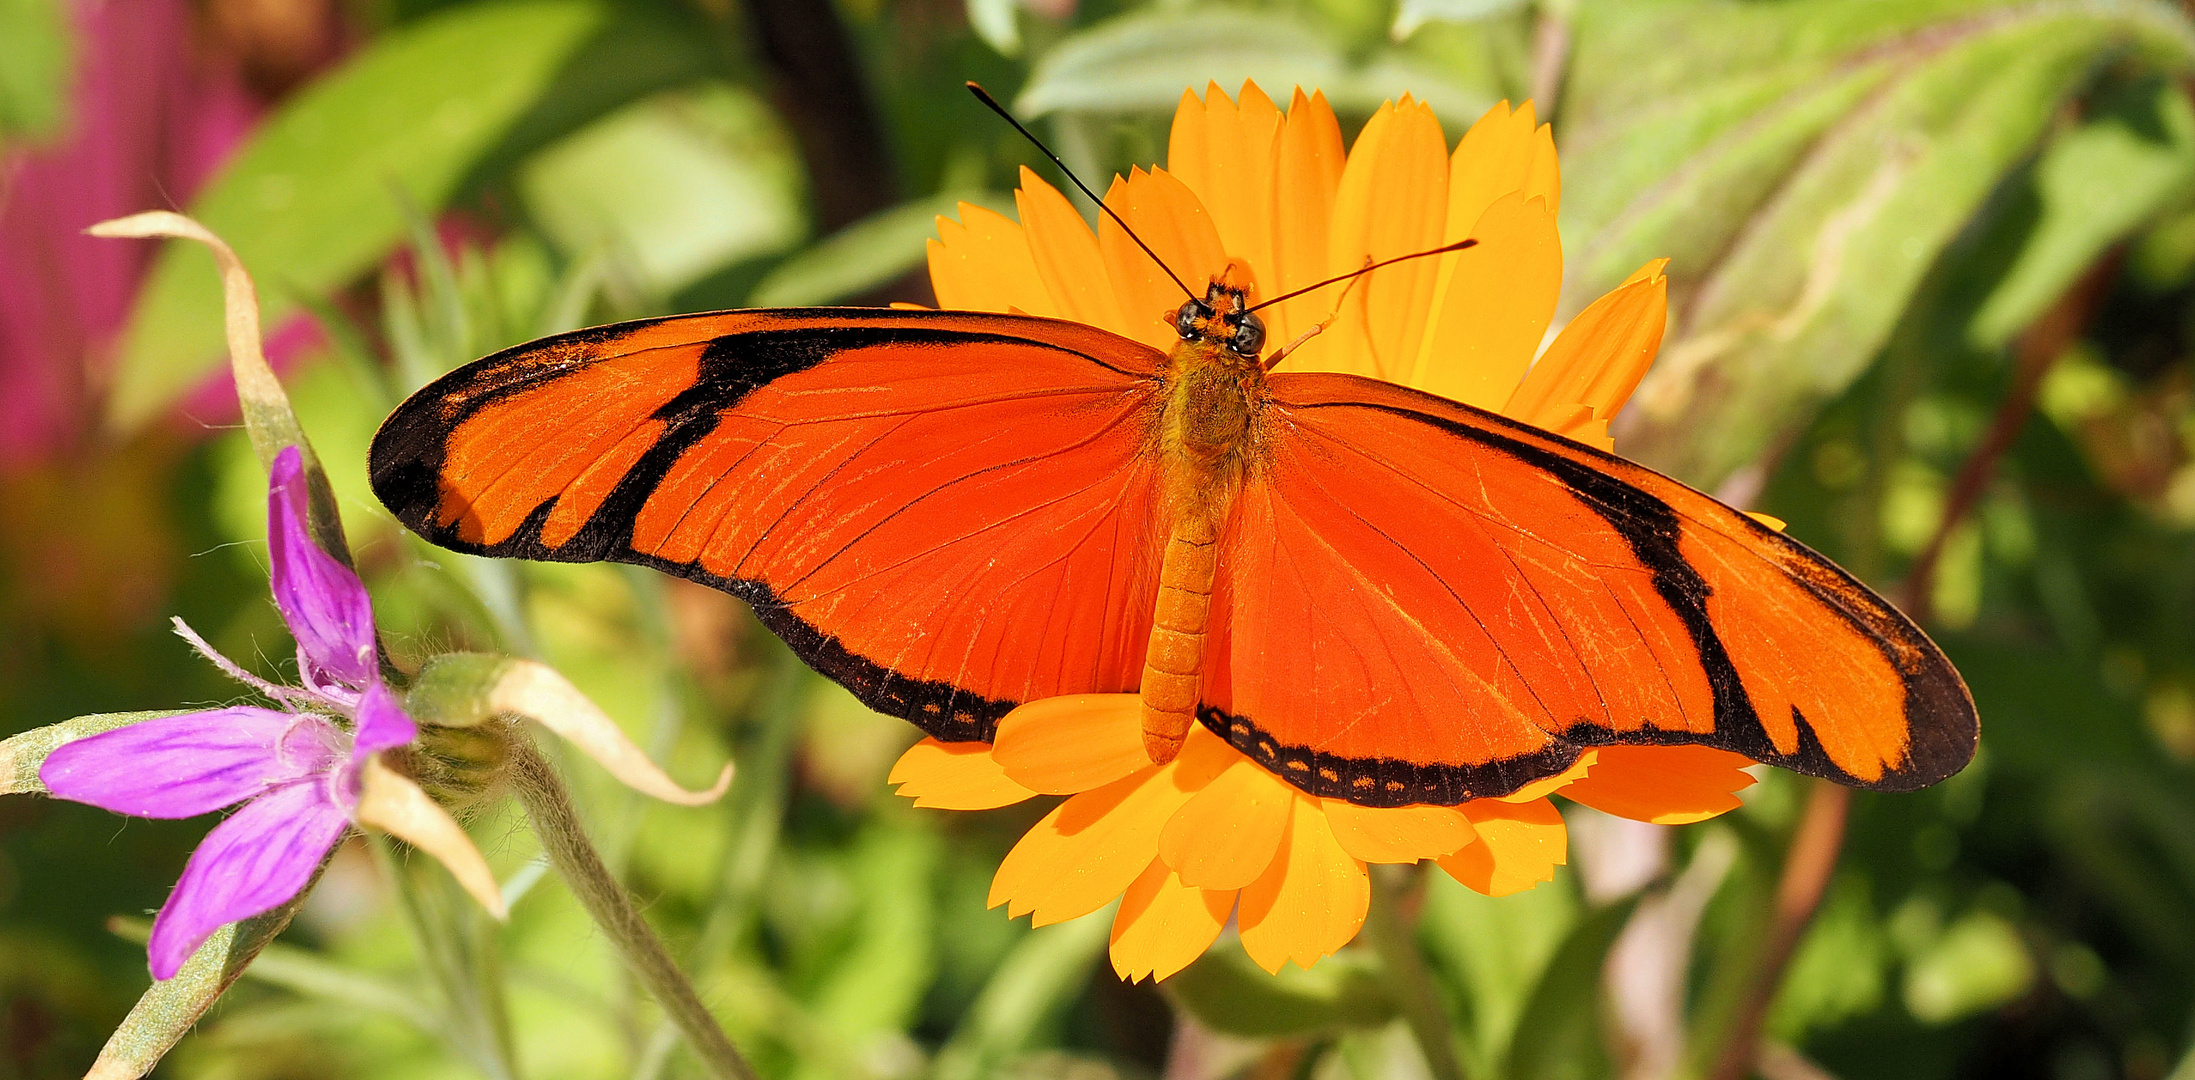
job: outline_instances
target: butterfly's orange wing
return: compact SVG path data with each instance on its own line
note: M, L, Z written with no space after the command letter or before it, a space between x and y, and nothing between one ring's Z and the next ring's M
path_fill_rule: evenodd
M615 560L658 567L738 594L810 664L846 686L867 704L948 740L986 739L1013 704L1057 694L1135 690L1156 595L1155 484L1145 446L1158 354L1144 346L1077 324L1013 316L851 309L728 312L643 321L570 333L509 350L459 369L414 395L383 424L370 455L373 488L407 525L435 543L470 553L565 561Z
M1583 747L1616 743L1706 745L1857 786L1900 791L1936 782L1964 765L1976 748L1976 717L1962 680L1929 640L1901 614L1818 554L1700 493L1627 461L1447 400L1348 375L1273 376L1262 466L1250 477L1222 543L1203 722L1308 791L1370 804L1445 803L1507 792L1567 767Z

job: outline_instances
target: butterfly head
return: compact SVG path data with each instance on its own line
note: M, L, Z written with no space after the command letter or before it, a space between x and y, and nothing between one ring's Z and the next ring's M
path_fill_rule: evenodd
M1204 298L1187 300L1178 310L1175 317L1175 327L1183 340L1218 345L1245 359L1256 359L1264 343L1266 327L1257 316L1249 311L1246 291L1223 276L1212 281Z

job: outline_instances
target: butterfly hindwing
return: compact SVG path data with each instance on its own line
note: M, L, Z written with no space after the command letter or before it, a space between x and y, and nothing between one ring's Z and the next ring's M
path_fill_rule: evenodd
M1205 723L1256 758L1316 793L1387 806L1501 794L1565 767L1584 746L1615 744L1706 744L1817 776L1888 791L1917 788L1956 771L1973 753L1977 723L1962 681L1926 637L1893 608L1817 554L1704 495L1643 468L1509 420L1385 383L1337 374L1274 376L1262 470L1249 480L1224 545L1214 621L1225 628L1207 672ZM1294 692L1307 670L1321 673L1318 696Z
M1156 590L1154 481L1144 447L1158 353L1098 330L1053 320L930 312L819 309L731 312L642 321L552 337L462 367L413 396L381 428L370 459L374 489L408 526L439 545L479 554L565 561L617 560L657 567L738 594L807 661L872 705L946 739L984 739L1013 704L1057 694L1135 689Z

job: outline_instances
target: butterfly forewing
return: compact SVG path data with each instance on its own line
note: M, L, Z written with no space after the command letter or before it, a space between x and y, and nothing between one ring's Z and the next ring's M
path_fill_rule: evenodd
M482 554L569 561L609 559L654 566L740 595L806 659L872 705L947 739L984 739L1013 704L1062 693L1134 690L1156 591L1153 480L1145 445L1155 352L1075 324L1028 319L859 311L725 313L657 320L548 339L471 364L419 392L393 415L376 438L371 467L376 491L406 524L438 544Z

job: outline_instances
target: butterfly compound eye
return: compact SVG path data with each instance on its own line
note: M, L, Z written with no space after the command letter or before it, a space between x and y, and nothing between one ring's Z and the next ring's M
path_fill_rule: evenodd
M1183 304L1177 312L1175 326L1181 338L1192 341L1197 335L1197 323L1200 318L1208 314L1197 301L1191 300Z
M1229 347L1238 354L1245 356L1256 356L1264 343L1266 331L1262 321L1255 314L1246 312L1241 315L1229 341Z

